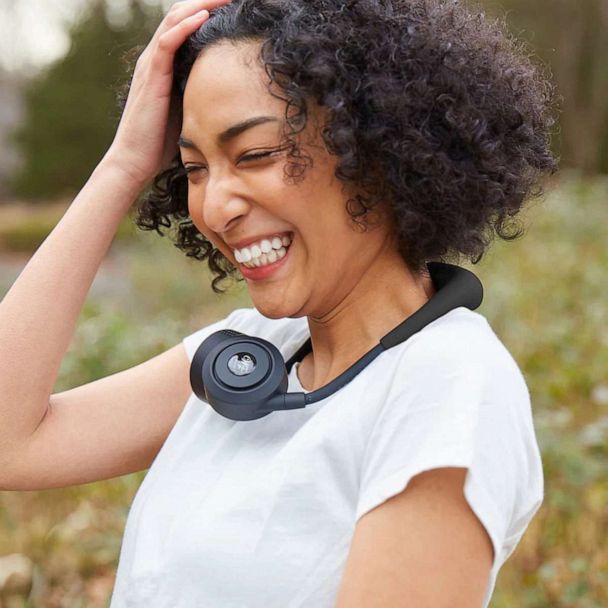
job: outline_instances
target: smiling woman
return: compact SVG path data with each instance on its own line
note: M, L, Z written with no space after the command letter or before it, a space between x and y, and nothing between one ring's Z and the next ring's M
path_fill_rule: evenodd
M337 160L323 145L319 133L323 115L322 109L311 104L306 129L298 136L300 148L308 155L310 165L307 177L296 185L286 183L284 172L288 150L284 134L285 102L278 96L271 96L265 83L265 72L256 62L260 44L223 42L207 48L194 63L184 91L181 162L187 174L188 212L195 227L233 267L237 267L247 281L250 294L259 312L270 318L300 317L305 316L320 318L344 303L345 295L355 291L357 281L375 268L393 268L395 272L406 272L405 264L391 241L387 213L383 228L370 231L354 230L346 205L349 191L335 175ZM344 288L336 291L335 278L340 275ZM281 238L281 244L272 256L274 238ZM243 262L236 261L237 251Z
M256 311L237 311L217 326L268 338L290 359L289 389L307 392L340 383L389 330L438 298L438 281L428 273L427 261L469 258L479 263L494 234L510 240L522 233L510 221L528 199L541 194L540 180L557 166L549 148L552 87L501 24L460 3L439 0L334 2L320 1L241 0L212 11L211 17L176 53L174 91L183 128L173 166L159 174L138 212L137 224L145 230L177 223L177 246L196 259L207 260L215 275L214 288L227 276L244 277ZM225 427L214 417L223 412L203 386L196 395L217 411L192 409L174 429L176 446L180 424L200 425L198 441L214 446L218 435L230 433L234 447L194 449L203 462L231 462L231 483L241 490L233 495L208 480L204 490L223 505L221 513L201 504L201 519L217 531L215 546L207 529L197 532L194 552L206 561L199 581L178 583L202 604L247 603L251 605L286 605L294 592L296 605L385 606L410 605L487 606L499 567L510 554L542 501L542 472L522 375L482 316L461 309L421 332L415 345L384 354L382 369L373 365L304 418L294 417L273 442L277 446L263 455L250 428ZM227 547L237 520L256 541L243 552ZM185 549L172 539L162 545L169 555L163 562L175 577ZM191 360L211 330L207 328L183 340ZM280 576L265 580L279 565L265 562L265 555L283 556ZM235 467L261 477L241 485ZM255 429L255 436L274 436L271 421ZM170 441L157 474L176 456ZM231 584L219 571L238 573L239 584ZM309 523L298 520L299 508L309 510ZM298 558L285 549L288 537ZM403 386L403 370L412 381ZM174 490L187 498L189 489Z
M174 4L137 62L115 141L83 190L5 298L0 309L0 489L29 489L86 483L150 467L128 516L111 607L277 606L349 608L379 606L486 607L489 603L499 569L516 547L543 499L543 475L526 382L515 362L478 308L483 290L473 274L446 261L466 257L478 263L494 235L510 240L519 234L510 222L557 166L549 148L552 86L503 27L456 0L190 0ZM176 347L134 368L60 394L49 394L88 287L122 217L147 184L148 189L136 210L136 224L146 230L176 227L176 245L191 257L209 262L216 290L228 276L244 279L254 304L189 335Z

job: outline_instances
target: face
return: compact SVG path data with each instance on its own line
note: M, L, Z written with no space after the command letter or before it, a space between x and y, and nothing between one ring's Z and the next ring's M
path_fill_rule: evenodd
M239 270L246 280L253 303L262 314L270 318L308 316L323 319L355 291L363 275L368 274L387 244L389 230L379 228L366 232L356 229L346 209L346 202L354 193L334 176L337 158L329 154L323 145L319 131L323 123L323 108L311 105L307 126L297 141L303 152L312 157L313 165L307 168L304 179L294 184L285 182L283 169L286 162L285 142L281 137L286 104L269 93L266 86L267 76L256 60L258 44L222 42L205 50L194 64L184 93L182 136L179 141L182 161L188 171L188 206L193 223ZM232 127L259 117L246 128Z

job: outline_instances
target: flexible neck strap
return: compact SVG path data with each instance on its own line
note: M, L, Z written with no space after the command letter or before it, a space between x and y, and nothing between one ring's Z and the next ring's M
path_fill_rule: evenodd
M481 282L472 272L457 266L436 262L427 262L427 266L437 293L418 310L383 337L379 344L365 354L347 370L328 384L315 391L305 394L306 404L320 401L345 386L382 352L405 341L430 323L453 309L463 306L473 310L479 307L483 298L483 288ZM309 337L306 341L286 363L287 371L289 374L294 364L300 361L312 351L312 342Z
M481 304L483 297L483 287L478 278L471 272L461 267L434 262L427 262L435 289L437 293L418 310L383 337L380 341L385 350L403 342L419 331L427 325L455 308L462 306L474 310Z

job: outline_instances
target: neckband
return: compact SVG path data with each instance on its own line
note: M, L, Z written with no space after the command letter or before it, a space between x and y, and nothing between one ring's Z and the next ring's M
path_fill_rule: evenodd
M426 262L436 293L426 303L392 330L380 339L379 343L366 353L344 372L323 387L306 393L304 398L307 404L323 399L347 384L378 356L386 350L406 341L413 335L455 308L453 304L456 300L460 306L474 310L480 305L483 298L483 287L478 278L468 270L454 265L437 262ZM294 364L302 361L305 356L312 352L312 341L310 336L298 349L286 363L287 374L289 374Z

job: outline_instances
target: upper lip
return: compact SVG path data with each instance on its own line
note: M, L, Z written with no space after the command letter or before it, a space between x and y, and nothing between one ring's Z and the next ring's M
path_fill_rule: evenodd
M226 241L229 246L234 250L239 250L253 243L259 242L265 239L270 240L276 236L284 236L292 234L290 231L280 231L276 232L267 233L262 235L249 237L236 242L230 242Z

